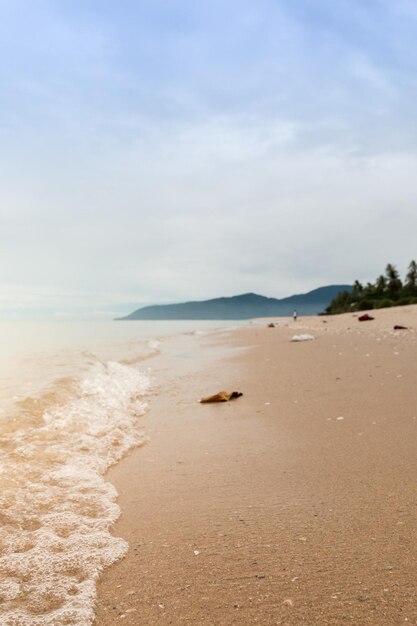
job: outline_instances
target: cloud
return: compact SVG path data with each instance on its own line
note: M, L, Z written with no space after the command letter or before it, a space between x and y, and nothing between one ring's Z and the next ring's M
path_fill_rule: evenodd
M62 204L56 218L40 222L36 212L31 228L24 227L27 213L9 234L10 281L18 275L35 302L45 299L61 306L63 298L67 306L130 301L169 301L256 290L272 295L283 296L324 283L372 277L385 265L388 253L393 262L406 263L413 245L411 224L417 225L411 209L415 190L414 175L416 160L415 155L360 157L330 148L293 148L299 129L277 133L277 141L265 139L266 130L240 129L233 120L216 121L171 135L158 150L149 153L139 145L123 156L117 153L108 161L108 154L84 182L78 184L78 193L83 202L76 211ZM52 286L47 293L37 293L35 287L40 280ZM106 186L98 207L92 202L100 185ZM59 295L61 284L68 286L65 296ZM402 235L393 238L393 227ZM225 143L218 143L216 133Z
M127 303L167 302L252 291L280 297L328 283L373 279L389 260L404 268L414 253L416 134L413 130L416 99L414 43L402 12L379 0L363 3L260 2L202 3L125 2L123 11L112 2L52 2L37 0L28 10L25 24L19 19L23 4L5 2L0 9L1 55L9 61L0 71L3 88L0 104L1 169L0 216L0 274L3 308L31 311L46 305L51 312L72 313L88 309L116 310Z

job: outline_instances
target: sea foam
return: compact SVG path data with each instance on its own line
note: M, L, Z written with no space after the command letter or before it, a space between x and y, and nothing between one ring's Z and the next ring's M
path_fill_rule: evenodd
M87 626L93 623L97 576L104 568L123 556L127 550L127 542L111 535L109 529L119 515L115 488L104 480L103 475L109 466L117 462L129 449L142 443L144 439L136 418L144 413L146 406L142 399L150 385L149 379L133 367L114 362L95 364L89 375L79 385L77 397L68 403L45 411L35 426L18 427L0 438L3 455L0 471L0 623L4 626Z

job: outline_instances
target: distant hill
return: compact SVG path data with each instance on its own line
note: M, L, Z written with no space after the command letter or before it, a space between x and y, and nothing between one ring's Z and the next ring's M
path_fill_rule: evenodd
M283 316L290 316L296 307L299 315L314 315L323 311L340 291L351 291L351 285L331 285L316 289L305 294L301 294L281 299L270 298L251 293L202 301L194 301L176 304L147 306L139 309L125 317L117 318L119 320L220 320L247 319L260 317Z

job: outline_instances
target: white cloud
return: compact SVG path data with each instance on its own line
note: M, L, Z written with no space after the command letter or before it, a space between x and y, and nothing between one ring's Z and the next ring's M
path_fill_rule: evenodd
M366 54L356 52L352 57L350 61L350 70L353 76L361 81L366 86L370 85L370 86L383 91L390 95L394 94L394 89L387 76Z
M76 187L81 204L73 210L74 197L62 198L56 220L52 216L57 194L52 183L50 199L40 179L42 206L37 202L16 221L7 220L9 245L2 250L9 257L8 272L3 266L3 274L12 285L16 277L25 284L17 290L3 285L3 303L37 306L47 302L57 308L110 306L125 301L151 302L210 297L257 290L268 295L284 296L326 283L373 278L389 260L404 266L413 254L414 234L417 222L414 211L416 155L356 156L333 148L309 149L293 148L295 131L278 133L278 141L267 137L267 128L241 128L232 120L222 119L170 134L162 145L150 152L139 144L127 152L107 153ZM44 222L39 215L50 215ZM286 123L276 127L287 129Z
M185 2L168 10L163 3L132 4L127 12L97 4L60 8L45 1L30 26L16 26L2 42L4 56L16 60L1 75L5 87L0 106L0 131L2 139L0 209L0 274L3 309L47 307L57 313L117 308L125 303L164 302L254 291L281 297L332 282L373 279L390 260L403 269L414 254L417 141L410 122L414 120L413 55L407 53L408 35L402 38L402 47L394 48L405 28L395 12L375 1L370 9L358 3L323 3L320 10L309 2L274 5L265 1L254 7L253 3L192 7ZM378 10L379 30L375 26L373 10ZM388 24L396 36L388 38Z

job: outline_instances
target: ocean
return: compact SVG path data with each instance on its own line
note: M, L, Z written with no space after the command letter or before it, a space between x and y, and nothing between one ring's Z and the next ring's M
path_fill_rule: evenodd
M174 335L210 335L214 330L235 326L236 322L196 321L172 322L0 322L0 623L4 626L87 626L93 623L97 579L101 571L123 556L129 550L126 541L111 534L111 527L120 513L115 489L105 478L106 470L121 459L131 448L141 445L147 439L140 420L147 408L146 397L157 385L149 365Z

